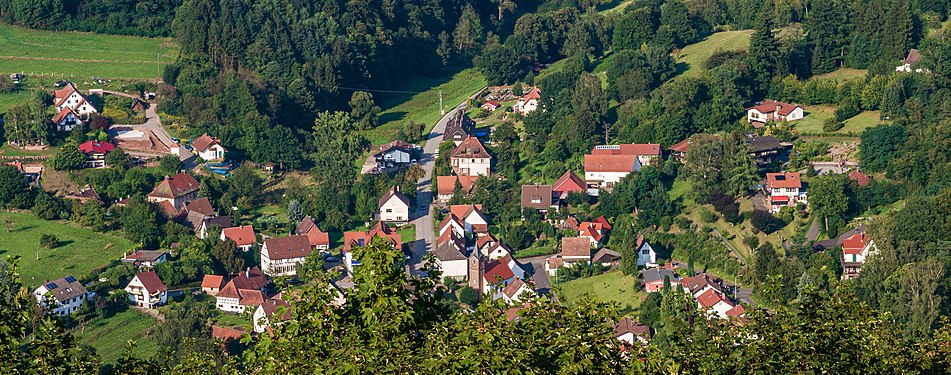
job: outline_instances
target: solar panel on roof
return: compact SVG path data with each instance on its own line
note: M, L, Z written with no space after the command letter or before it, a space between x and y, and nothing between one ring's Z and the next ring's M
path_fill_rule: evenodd
M72 276L67 276L65 279L65 281L69 283L76 282L76 279Z
M56 289L57 287L57 285L56 284L51 282L51 283L46 284L46 288L50 290Z

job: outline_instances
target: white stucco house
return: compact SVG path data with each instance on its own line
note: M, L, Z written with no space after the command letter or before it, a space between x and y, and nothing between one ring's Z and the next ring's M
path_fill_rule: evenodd
M453 150L450 156L452 170L458 175L463 176L488 176L491 172L492 157L478 138L469 136Z
M166 304L167 300L167 287L154 271L146 271L136 275L124 289L128 294L130 301L134 306L149 309Z
M410 203L408 198L400 191L398 186L393 186L384 196L380 198L378 206L378 213L380 221L402 224L410 221Z
M799 202L808 203L806 191L799 172L782 172L780 173L767 173L766 184L764 188L769 197L771 212L775 213L780 211L782 207L789 206L795 207Z
M295 235L286 237L272 237L265 240L261 248L261 270L266 274L272 277L281 276L297 276L296 268L298 263L303 263L308 255L313 251L308 237L303 235Z
M766 122L773 121L783 121L790 122L804 118L804 108L798 105L785 103L774 100L766 100L753 107L747 108L747 121L758 128L763 126Z
M39 286L33 293L39 305L44 306L48 312L61 316L69 315L78 310L87 301L91 300L94 293L87 291L79 281L70 275L63 278L47 282Z
M636 247L638 255L637 266L643 267L648 265L652 265L656 264L657 256L656 252L648 241L644 237L642 233L638 233L636 240Z
M513 106L513 111L523 115L527 115L535 111L538 107L540 99L540 89L537 87L533 87L516 102Z
M227 150L223 147L218 139L210 136L206 133L192 141L192 145L195 151L200 158L206 161L224 159Z

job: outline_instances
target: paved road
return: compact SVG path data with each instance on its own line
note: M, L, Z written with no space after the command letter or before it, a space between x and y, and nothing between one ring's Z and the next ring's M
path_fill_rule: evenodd
M464 110L466 106L463 102L450 111L438 121L429 135L423 147L421 158L419 161L425 172L424 177L419 180L417 190L417 200L415 218L412 222L416 229L416 240L412 247L412 256L410 263L415 268L419 268L419 263L425 254L434 247L435 235L432 211L433 194L431 190L435 158L435 154L442 140L447 124L456 111Z

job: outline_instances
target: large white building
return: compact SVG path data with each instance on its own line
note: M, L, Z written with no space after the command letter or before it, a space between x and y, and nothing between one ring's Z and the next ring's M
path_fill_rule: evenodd
M795 206L800 202L807 203L807 196L805 187L801 179L801 174L798 172L783 172L779 173L767 173L765 189L769 196L772 213L779 212L783 206Z
M36 289L33 294L40 305L46 307L48 311L56 314L60 316L64 316L72 313L79 309L85 302L90 300L94 294L87 291L81 283L76 280L73 276L69 276L45 283Z
M285 237L272 237L265 240L261 250L261 268L264 273L272 277L279 276L297 276L296 267L298 263L303 263L308 255L313 251L307 236L299 235Z
M585 178L590 193L596 194L597 189L612 189L615 184L632 172L639 171L642 166L652 165L662 158L660 144L621 144L619 145L603 145L595 146L591 153L584 156Z

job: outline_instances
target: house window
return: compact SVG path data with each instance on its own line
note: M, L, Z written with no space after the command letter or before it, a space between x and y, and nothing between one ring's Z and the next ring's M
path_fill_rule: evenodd
M650 253L650 250L646 249L644 250L642 250L642 254L647 255L651 254Z
M389 209L389 208L384 211L387 213L391 213L392 211L392 209Z
M541 202L541 197L537 196L533 196L531 200L531 203L536 204L540 204Z

